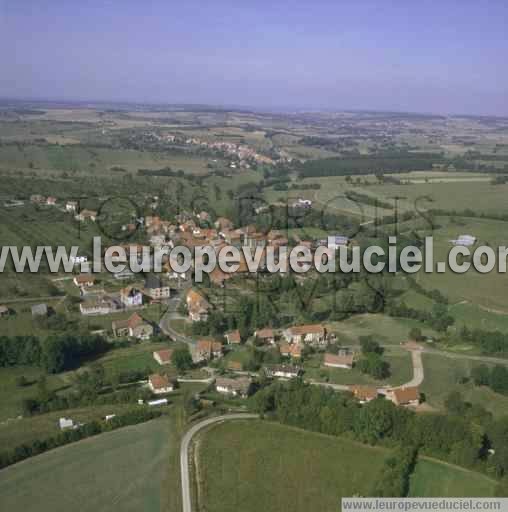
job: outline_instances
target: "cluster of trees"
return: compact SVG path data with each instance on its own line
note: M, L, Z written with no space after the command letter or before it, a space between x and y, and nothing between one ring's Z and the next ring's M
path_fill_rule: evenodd
M462 217L479 218L506 221L508 220L508 214L504 213L487 212L481 211L476 211L468 208L463 210L455 210L433 209L429 211L432 214L437 216L458 217Z
M370 444L401 445L414 447L422 453L464 466L494 473L501 477L508 474L508 417L496 420L484 409L477 407L476 415L442 414L435 413L422 415L394 405L386 399L380 398L361 406L351 396L308 384L297 378L288 383L275 383L260 390L248 401L251 409L285 424L331 435L345 435ZM489 456L489 448L494 449L495 455Z
M152 395L149 389L136 386L124 386L130 383L145 379L151 371L149 368L139 371L128 371L115 374L108 379L105 375L104 368L99 364L95 364L85 371L77 373L74 377L74 391L64 394L58 394L48 387L46 377L42 375L36 383L35 393L32 397L23 399L21 404L23 416L27 416L83 406L122 403L131 403L139 399L149 399ZM21 386L25 382L20 382Z
M408 278L407 281L410 287L418 293L436 302L443 304L448 304L448 298L441 292L437 289L432 289L430 290L425 288L414 279L412 278Z
M508 353L508 334L502 333L498 331L486 331L479 329L468 329L467 327L463 327L460 331L460 338L480 348L482 353L492 355L497 354L502 355Z
M384 379L390 376L390 368L389 363L385 361L382 357L384 350L379 343L374 340L372 336L361 336L359 339L361 348L362 356L356 364L356 366L361 372L369 375L377 379Z
M174 364L178 371L185 371L191 369L193 365L193 361L192 356L187 346L178 348L173 351L171 358L172 363Z
M300 177L335 176L371 174L383 172L404 172L408 169L417 170L427 170L432 169L433 165L445 161L441 155L420 153L418 154L413 154L406 152L392 152L387 154L382 153L378 155L361 155L353 157L343 158L336 157L323 159L311 160L306 161L301 167L300 172Z
M497 365L491 368L485 365L478 365L480 366L473 367L471 371L471 377L475 385L480 386L488 386L495 392L508 395L508 368L503 365Z
M144 408L138 408L121 415L118 415L107 421L93 421L77 428L63 431L56 435L44 440L36 440L28 444L23 444L12 449L0 453L0 469L28 458L58 447L106 432L114 430L125 426L132 425L148 421L161 416L162 412L159 410Z
M32 336L0 337L0 367L24 365L29 365L41 367L49 373L56 373L77 367L83 358L96 356L105 352L109 349L109 344L103 337L91 335L56 335L43 338Z
M409 307L403 302L399 303L389 303L384 311L389 315L395 317L409 318L421 321L438 332L445 332L449 327L455 323L454 317L449 314L447 305L439 302L434 304L431 311L420 310Z
M381 497L405 497L408 495L410 483L410 477L414 470L417 459L417 448L410 446L400 446L395 450L394 454L385 461L381 478L375 484L372 491L372 496Z

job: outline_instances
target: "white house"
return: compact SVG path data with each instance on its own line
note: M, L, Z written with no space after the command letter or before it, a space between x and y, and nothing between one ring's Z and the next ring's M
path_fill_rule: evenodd
M153 374L149 376L149 387L154 394L163 394L168 393L173 391L174 387L169 381L168 377L164 375L157 374Z
M59 426L61 430L62 430L70 428L74 428L74 424L73 420L68 418L63 417L59 419Z
M279 365L266 370L268 376L279 378L289 379L297 377L301 374L301 369L297 367L289 365Z

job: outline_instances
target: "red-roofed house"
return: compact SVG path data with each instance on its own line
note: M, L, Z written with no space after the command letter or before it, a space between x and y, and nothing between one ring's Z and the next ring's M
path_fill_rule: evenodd
M387 390L386 397L390 400L396 405L401 406L414 406L420 404L420 393L419 388L415 386L409 387L403 387L395 388Z
M167 365L171 363L171 361L173 350L171 349L162 349L164 350L155 351L153 352L153 356L156 361L161 365Z
M169 381L168 377L164 375L157 374L153 374L149 376L149 381L148 383L151 390L154 394L163 394L168 393L173 391L174 387Z
M240 344L241 342L240 330L235 330L225 334L225 338L226 338L228 344Z
M194 358L193 358L195 362L207 361L216 358L222 357L223 353L223 348L221 343L217 341L209 340L198 340L196 347L194 351Z
M337 368L352 369L354 361L354 355L350 354L338 355L329 353L325 353L323 362L324 366L329 367Z

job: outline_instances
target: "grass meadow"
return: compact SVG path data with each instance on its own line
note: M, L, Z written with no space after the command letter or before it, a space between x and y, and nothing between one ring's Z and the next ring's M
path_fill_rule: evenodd
M432 406L440 409L444 409L444 403L448 395L454 391L459 391L465 400L483 406L495 416L508 415L508 397L494 392L489 388L476 386L471 382L462 383L461 380L469 377L472 368L481 364L480 362L451 356L447 357L440 355L425 353L422 355L425 374L425 379L420 388L426 397L426 401Z
M127 427L54 450L2 470L0 477L0 509L5 510L21 509L27 512L55 512L72 510L89 511L135 511L158 512L162 510L180 510L176 508L168 508L169 493L175 491L168 479L179 480L175 475L169 475L169 460L170 426L166 418Z
M198 465L197 469L198 501L201 509L209 511L276 512L287 510L306 512L313 510L328 512L340 510L340 498L351 496L368 496L383 467L383 462L390 453L388 449L360 444L353 441L300 430L274 423L257 421L227 423L214 427L200 435L197 442ZM427 458L421 458L411 479L410 495L422 497L439 496L492 496L496 483L483 475Z

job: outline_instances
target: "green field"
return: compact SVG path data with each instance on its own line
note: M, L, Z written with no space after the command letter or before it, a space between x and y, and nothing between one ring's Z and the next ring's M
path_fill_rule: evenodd
M21 414L21 401L26 398L31 398L37 394L37 389L36 380L45 373L41 369L32 367L17 367L13 368L0 368L0 422L15 418ZM46 376L48 389L55 391L62 389L69 385L69 374L62 374L58 375L50 375ZM16 383L16 379L21 376L24 376L30 385L19 387ZM0 425L0 436L3 427Z
M266 512L287 510L306 512L313 510L328 512L339 510L341 497L356 496L368 496L376 479L380 477L384 460L390 453L388 449L372 447L349 440L308 432L269 422L250 421L246 422L231 422L214 427L200 435L197 442L198 464L198 489L199 503L202 508L211 512L218 511ZM493 496L496 482L480 474L423 457L418 463L411 480L410 495L423 497L438 496Z
M411 478L410 489L410 497L492 497L497 483L484 475L438 461L421 458L420 459Z
M439 289L448 297L452 303L463 301L484 307L493 312L507 313L506 302L506 287L508 283L508 274L499 274L495 268L492 272L482 274L473 269L463 274L457 274L449 270L444 273L430 273L418 272L417 277L418 282L427 289ZM477 245L490 245L495 251L498 246L507 246L506 230L508 223L484 219L465 219L455 220L451 218L438 218L437 221L442 227L433 233L434 245L434 261L447 261L447 255L452 246L449 240L454 239L461 234L470 234L477 237Z
M70 409L42 414L6 422L0 423L0 441L3 446L15 447L22 444L31 442L38 439L45 439L57 435L60 431L58 424L59 418L64 417L70 418L77 422L84 423L95 420L100 421L107 415L125 413L137 407L144 407L131 403L129 404L120 404L102 405L83 407L75 409Z
M158 169L170 166L174 171L181 169L190 173L203 174L207 173L207 158L182 154L172 154L168 152L142 151L127 149L115 149L83 146L74 144L70 145L58 145L7 145L0 147L0 168L26 170L35 170L39 173L56 170L93 174L109 174L112 167L121 167L132 173L136 173L138 169Z
M486 387L479 387L470 382L464 384L460 383L461 379L469 377L471 368L482 364L481 362L432 354L426 353L422 355L425 374L425 378L420 390L425 393L427 402L432 406L442 409L447 396L453 391L459 391L467 401L484 407L496 416L508 415L508 397L494 392Z
M359 336L373 335L380 344L391 345L398 345L408 340L408 333L412 327L422 327L421 323L414 320L402 318L396 318L381 314L359 314L339 322L331 322L327 324L331 332L336 334L340 343L344 345L352 344L357 345ZM424 334L429 336L435 334L432 330L423 328Z
M246 422L232 422L217 426L200 436L198 446L200 503L203 508L211 512L249 512L253 511L276 512L291 510L295 512L305 512L316 510L325 512L338 510L341 496L366 495L374 479L379 476L387 450L370 447L349 441L289 428L278 424L256 421Z
M382 358L390 364L390 375L387 379L381 380L377 380L365 374L354 368L351 370L336 368L326 368L322 366L322 356L318 355L309 360L304 363L305 374L305 378L310 379L322 380L335 384L344 384L348 385L355 384L394 385L404 384L412 379L413 372L410 353L406 350L395 347L387 347Z
M168 506L168 493L172 490L168 482L168 471L169 425L167 420L161 419L111 432L51 451L3 470L0 475L0 509L5 510L21 509L27 512L55 512L72 510L89 511L137 511L158 512ZM175 480L174 474L170 479Z

